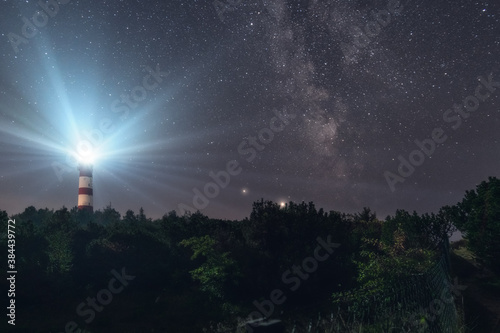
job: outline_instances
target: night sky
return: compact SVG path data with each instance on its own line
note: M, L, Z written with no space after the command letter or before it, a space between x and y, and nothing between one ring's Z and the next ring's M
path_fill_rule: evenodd
M188 207L215 218L240 219L250 214L252 202L261 198L274 201L313 201L317 207L345 212L358 212L367 205L381 218L399 208L425 213L462 200L464 193L489 176L500 176L500 3L496 1L443 0L439 1L319 1L248 0L196 1L92 1L62 0L56 7L51 0L44 10L38 1L0 1L0 208L14 215L29 206L54 209L77 206L78 171L72 154L85 139L98 156L94 164L94 209L110 205L122 213L143 207L147 216L157 218L174 209L181 213Z

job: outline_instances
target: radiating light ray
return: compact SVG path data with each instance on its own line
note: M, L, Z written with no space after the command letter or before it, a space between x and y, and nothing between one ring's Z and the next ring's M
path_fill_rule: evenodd
M154 188L174 189L171 183L188 185L188 190L174 191L188 197L193 197L191 183L200 186L211 179L207 176L212 169L207 167L199 168L192 161L205 161L227 156L227 161L240 158L236 152L239 141L234 144L233 153L206 155L205 149L193 150L194 143L207 138L220 138L220 133L241 131L243 126L233 126L229 124L217 127L198 129L159 141L153 141L142 131L156 132L155 126L144 128L143 124L147 118L155 115L158 110L169 108L167 97L179 95L184 83L195 82L197 76L201 75L203 65L200 61L199 70L192 70L188 78L177 80L176 84L167 81L162 89L148 93L148 101L131 111L129 119L115 122L116 129L113 133L103 135L103 141L94 147L101 173L108 172L112 177L105 182L111 181L127 186L145 200L154 199L139 189L145 181L154 183ZM39 35L33 43L37 48L42 65L41 69L46 75L48 83L39 91L31 92L37 102L41 94L51 98L47 101L37 103L40 114L39 119L46 118L41 122L30 117L18 121L24 126L23 130L4 129L12 143L23 145L28 148L23 156L13 155L14 159L21 161L47 158L46 165L53 161L54 156L59 156L56 160L70 156L77 160L79 142L86 139L84 133L93 129L89 115L92 111L92 100L96 98L95 91L89 91L88 87L96 87L97 83L82 82L82 87L87 87L83 93L87 98L79 98L61 69L60 60L51 55L51 39ZM165 158L160 160L169 171L177 174L166 174L162 168L151 164L148 160L156 160L158 165L158 154L165 154ZM255 131L261 129L260 122L245 124L244 128L251 135L255 135ZM43 166L22 169L19 175L25 172L39 172ZM189 154L178 152L182 147L187 147ZM194 180L192 174L200 175L201 182ZM131 157L131 163L118 162ZM35 159L33 149L40 155ZM220 163L221 170L225 168L225 163ZM215 202L215 207L225 207ZM176 152L168 151L175 146ZM99 180L99 170L95 177ZM206 73L211 72L207 66ZM227 141L220 144L228 145ZM176 163L171 163L174 158Z
M57 110L45 110L45 113L55 126L59 125L69 129L71 133L77 133L78 127L68 95L68 89L65 85L55 56L46 45L52 45L48 34L44 34L45 37L41 36L36 40L39 56L42 61L42 65L45 74L49 77L50 89L47 85L46 94L54 96L58 106ZM52 116L50 117L51 113L63 114L64 117L61 125L61 118Z
M19 159L20 160L16 160L17 163L15 168L11 168L10 171L2 173L2 176L8 178L14 178L20 176L24 176L29 173L44 172L42 171L46 170L47 166L41 163L29 163L31 164L23 163L19 163L24 161Z
M40 163L25 170L16 169L13 175L18 174L38 172L41 166L45 167L53 161L54 155L65 156L76 146L81 137L76 124L82 124L82 120L75 117L75 111L72 107L68 93L68 89L64 82L55 58L44 44L50 45L49 41L41 36L35 42L42 64L42 71L49 79L49 84L43 86L41 91L33 92L33 100L36 101L40 98L39 94L54 97L48 101L36 102L34 107L29 116L21 117L22 112L6 112L15 120L10 124L0 124L0 131L6 137L1 140L11 145L25 147L24 154L29 155L32 160L34 154L45 156L45 163ZM29 158L17 154L12 154L18 162Z
M47 152L58 151L64 150L61 145L53 141L44 138L39 132L34 135L32 130L28 128L15 128L11 126L6 126L0 125L0 131L9 136L11 139L10 143L16 145L28 147L37 147L46 150ZM6 137L3 141L9 142Z
M145 187L140 185L144 178L141 174L133 171L122 168L118 170L114 170L111 168L106 168L101 171L107 175L106 179L102 178L97 173L95 176L96 180L101 184L109 182L109 178L113 179L115 184L119 184L129 189L134 193L134 197L140 197L146 201L137 201L147 203L157 200L151 195L147 193L151 193L140 189ZM99 196L95 199L99 200Z
M166 173L165 171L161 170L156 171L147 165L142 166L134 163L130 165L124 164L109 166L104 167L106 171L111 172L113 169L112 173L118 175L128 180L139 181L145 180L154 182L158 187L162 187L169 186L169 184L189 183L189 181L192 181L192 172L186 173L186 176L183 176L178 172L174 174L172 173Z
M18 112L8 112L9 116L12 120L11 122L0 123L0 133L4 134L8 136L2 140L11 143L28 147L33 146L39 146L49 151L62 147L60 142L61 142L62 133L57 129L50 131L44 130L51 127L39 113L34 113L28 117L21 117L22 112L16 111Z

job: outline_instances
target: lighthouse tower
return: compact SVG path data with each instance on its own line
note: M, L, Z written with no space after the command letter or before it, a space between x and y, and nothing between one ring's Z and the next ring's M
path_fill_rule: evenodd
M78 210L86 210L92 213L93 211L93 191L92 178L93 168L91 164L79 163L79 169L80 173L79 178L78 204Z

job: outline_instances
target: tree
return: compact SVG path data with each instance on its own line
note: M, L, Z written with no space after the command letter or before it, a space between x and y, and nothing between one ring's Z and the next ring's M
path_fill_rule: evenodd
M128 209L122 219L122 221L131 225L137 225L138 220L133 210Z
M488 181L484 181L477 185L476 190L466 191L464 199L455 206L446 208L447 213L453 216L455 224L460 231L464 233L464 238L468 240L468 248L477 255L478 259L491 268L500 272L500 180L494 177L490 177Z
M372 213L370 208L364 206L362 212L354 214L354 220L357 222L363 221L368 222L372 222L376 221L376 213L374 212Z
M381 240L387 245L391 246L395 243L394 234L397 230L403 231L406 235L404 247L421 248L434 248L438 245L445 239L450 236L454 228L448 215L443 209L437 214L428 214L418 215L415 211L411 214L404 210L397 210L394 217L388 216L383 224Z
M76 206L71 209L70 213L72 217L73 221L74 220L78 226L85 226L93 221L94 213L88 210L80 209L79 210Z
M96 223L103 225L112 225L120 222L121 217L119 212L118 212L109 204L110 205L106 206L102 212L99 210L94 213L94 216Z
M31 221L36 225L37 225L41 222L39 219L40 217L35 207L34 206L30 206L26 208L23 213L19 214L18 218L22 220L23 221Z
M201 282L201 289L207 292L211 297L216 299L225 300L227 296L225 292L225 285L237 284L238 269L235 261L230 256L230 252L219 253L215 248L217 242L208 235L201 237L194 237L181 241L180 245L192 247L193 253L190 260L195 260L201 256L206 258L205 262L198 267L190 272L193 279Z
M5 232L5 230L7 230L8 215L6 211L2 210L0 210L0 222L2 226L2 230L0 232Z
M73 267L73 260L74 256L73 249L73 238L77 228L76 221L71 218L71 214L65 206L62 209L55 211L51 217L44 224L43 229L43 233L47 242L47 246L46 253L48 261L46 270L47 276L51 279L53 283L59 285L63 288L71 286L68 283Z
M152 220L147 218L144 212L144 210L141 206L139 213L137 217L137 221L138 219L139 223L143 223L142 224L147 222L151 223Z
M73 255L71 248L71 242L72 240L69 235L62 231L56 231L56 232L47 236L48 248L47 253L49 262L48 264L47 271L49 275L56 274L62 274L69 273L72 267Z
M399 225L393 233L392 244L388 245L377 239L363 238L362 250L354 261L358 272L356 279L357 284L356 288L345 291L333 293L333 302L338 306L349 305L351 312L361 311L362 315L366 309L370 307L381 307L392 306L391 299L383 296L393 291L395 286L401 286L401 281L410 281L413 275L418 275L427 272L436 262L437 253L429 249L415 248L407 247L407 235Z

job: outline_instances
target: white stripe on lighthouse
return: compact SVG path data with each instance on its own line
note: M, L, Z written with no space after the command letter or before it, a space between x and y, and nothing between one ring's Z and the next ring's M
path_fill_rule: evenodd
M93 212L93 193L92 174L93 170L91 165L80 164L79 167L80 172L79 183L78 206L78 210L88 210Z

